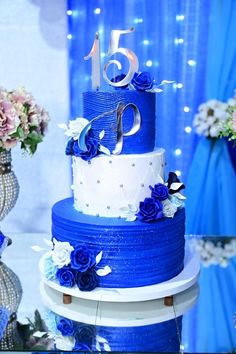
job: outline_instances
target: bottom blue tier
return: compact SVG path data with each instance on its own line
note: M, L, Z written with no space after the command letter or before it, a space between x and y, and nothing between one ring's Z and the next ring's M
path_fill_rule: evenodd
M167 218L151 223L144 223L138 220L131 222L124 219L99 217L82 214L75 210L72 197L60 201L53 206L52 211L52 235L57 241L68 242L74 247L84 243L93 253L97 254L102 251L102 258L99 264L99 269L109 265L111 272L109 275L99 277L99 287L110 288L124 288L145 286L159 283L171 279L177 275L182 271L184 264L184 253L185 213L184 209L179 210L173 218Z

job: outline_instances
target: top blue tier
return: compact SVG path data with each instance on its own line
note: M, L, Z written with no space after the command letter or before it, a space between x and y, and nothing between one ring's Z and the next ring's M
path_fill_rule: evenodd
M83 93L83 117L89 120L93 119L99 115L116 109L119 103L127 104L132 102L139 109L141 116L141 128L133 135L125 137L121 154L139 154L153 151L155 146L155 95L154 93L123 90L120 89L113 92L90 91ZM114 112L103 117L92 124L92 128L97 139L101 130L105 130L105 135L101 143L112 152L116 146L117 138L117 124L116 113ZM129 107L124 113L122 122L124 133L129 131L133 124L133 111Z

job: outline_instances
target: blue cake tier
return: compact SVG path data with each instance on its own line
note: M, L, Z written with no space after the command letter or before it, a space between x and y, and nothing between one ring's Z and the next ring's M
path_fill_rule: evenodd
M73 206L73 197L59 201L52 207L52 236L58 240L63 242L68 241L74 247L79 244L86 244L86 246L97 254L102 250L103 254L99 267L109 266L112 270L111 273L105 276L99 277L99 286L105 288L123 288L140 287L159 283L171 279L177 275L182 271L184 264L184 253L185 213L184 209L179 210L173 218L167 218L151 223L144 223L138 220L131 222L124 219L99 217L79 213Z
M121 102L125 104L132 103L138 107L141 115L141 126L138 132L130 136L124 137L124 141L122 151L123 154L136 154L149 152L153 151L155 144L155 94L153 93L124 90L117 90L113 92L90 91L83 93L83 115L86 119L90 120L100 115L113 110L117 108L118 104ZM117 126L116 113L114 112L107 115L92 123L92 128L95 135L98 139L100 131L105 130L105 135L101 143L112 152L116 146L117 138ZM124 113L122 123L123 121L123 131L127 132L131 129L134 119L132 109L128 108Z

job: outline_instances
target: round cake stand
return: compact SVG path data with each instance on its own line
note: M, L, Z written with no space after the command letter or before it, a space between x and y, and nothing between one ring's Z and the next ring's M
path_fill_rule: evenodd
M46 307L58 315L65 317L78 322L82 322L87 324L117 327L130 327L150 325L173 319L184 314L187 311L194 305L197 299L199 291L198 285L196 284L184 291L174 295L174 305L171 307L165 306L163 298L149 301L128 303L122 302L103 302L78 298L74 298L71 304L63 305L61 293L57 291L41 281L40 288L43 301Z
M42 281L49 287L62 294L65 294L73 298L79 298L89 300L109 302L134 302L147 301L167 297L184 291L192 286L197 281L200 269L200 265L198 257L195 253L193 253L188 249L186 249L183 271L175 277L167 281L157 284L148 286L132 288L97 288L89 292L80 291L77 287L69 288L61 286L55 281L49 281L44 278L44 260L49 254L45 254L40 260L39 267Z

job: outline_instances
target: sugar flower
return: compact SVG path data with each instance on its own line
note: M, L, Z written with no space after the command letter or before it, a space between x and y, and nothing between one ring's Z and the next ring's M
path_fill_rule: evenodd
M70 264L71 260L70 258L71 254L71 253L74 249L70 244L69 242L62 242L58 241L55 239L53 239L54 247L54 248L51 255L54 263L58 268L61 268Z

